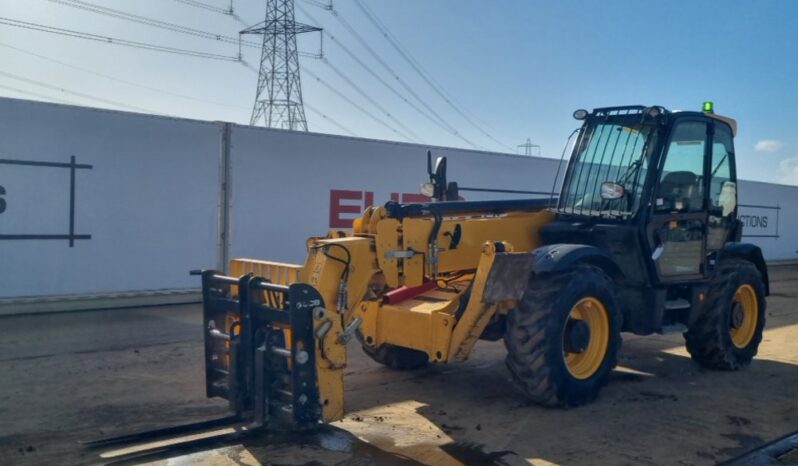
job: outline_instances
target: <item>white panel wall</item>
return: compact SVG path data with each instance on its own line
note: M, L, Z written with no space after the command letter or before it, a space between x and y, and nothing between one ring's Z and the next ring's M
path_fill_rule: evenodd
M798 259L798 187L751 181L740 181L738 191L740 207L739 215L744 224L743 233L743 241L754 243L761 247L766 259Z
M232 210L232 256L262 258L296 262L304 259L306 237L313 235L324 235L330 228L331 196L331 189L357 193L338 202L360 213L367 202L368 192L374 204L382 204L391 199L391 194L418 194L420 182L426 181L426 146L314 134L294 133L257 128L236 126L233 131L231 152L233 187ZM494 154L455 149L433 148L433 156L445 155L448 159L450 180L456 180L461 186L550 191L558 160ZM474 200L502 196L463 192L466 198ZM356 214L347 214L341 218L350 218Z
M330 214L346 206L358 212L367 204L367 193L372 193L373 204L381 204L390 199L391 193L417 193L419 184L426 179L425 146L326 135L294 133L257 128L235 126L232 139L233 189L232 214L232 256L261 258L297 262L304 258L304 240L310 235L322 235L331 227ZM798 187L741 180L739 188L740 215L744 223L744 241L760 245L767 259L798 259ZM559 162L552 159L487 153L446 148L433 148L433 154L448 156L450 181L454 180L464 187L478 187L550 192ZM467 199L529 196L462 192ZM359 199L332 199L331 190L346 190ZM347 220L357 214L346 214L338 217Z
M92 170L76 169L75 233L92 235L90 239L76 240L72 248L67 240L3 239L2 235L55 235L69 233L69 169L0 164L0 232L0 298L70 294L107 293L196 287L199 281L186 273L191 268L217 268L219 176L222 124L158 117L0 98L0 159L68 163L73 154L78 164L92 164ZM338 220L344 224L370 203L382 204L393 196L406 201L426 178L426 146L307 133L298 133L233 125L230 149L232 181L230 255L296 262L303 260L306 237L325 233ZM798 187L742 181L739 188L745 240L761 245L768 259L798 259ZM550 192L557 166L557 160L433 147L434 156L448 156L450 178L464 187L509 189ZM467 199L527 196L463 192Z
M92 235L90 240L76 240L72 248L66 240L0 240L0 297L85 293L100 293L171 288L196 287L196 277L188 277L189 268L215 263L216 219L218 188L219 125L215 124L5 99L0 99L0 159L55 162L68 162L73 154L78 164L92 164L92 170L76 170L75 233ZM67 234L69 227L69 170L63 168L35 167L0 164L0 184L7 192L1 197L7 206L0 216L0 234Z

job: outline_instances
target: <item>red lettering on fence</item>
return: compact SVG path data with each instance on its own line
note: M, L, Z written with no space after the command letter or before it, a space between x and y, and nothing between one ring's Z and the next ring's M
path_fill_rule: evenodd
M374 205L374 193L370 191L344 190L331 189L330 194L329 227L335 229L352 227L352 221L364 210L370 206ZM390 199L395 202L409 203L422 202L429 202L430 198L421 194L413 193L395 193L390 193Z
M363 197L363 191L341 190L330 190L330 205L329 228L352 228L352 218L342 218L341 214L358 214L363 210L359 204L341 203L345 200L355 200L360 201Z

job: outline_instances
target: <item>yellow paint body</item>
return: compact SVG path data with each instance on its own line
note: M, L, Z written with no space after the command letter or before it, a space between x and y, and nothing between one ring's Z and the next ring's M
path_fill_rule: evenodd
M430 236L436 220L430 216L409 217L401 220L388 217L383 207L371 207L353 222L353 232L345 236L336 233L324 238L309 238L307 258L303 266L248 259L236 259L230 262L231 275L254 274L284 285L297 280L314 286L323 297L326 311L322 319L314 315L316 329L323 328L330 322L329 330L322 336L317 335L316 358L320 396L323 403L322 421L329 422L343 418L343 370L346 364L346 328L354 324L363 344L376 348L386 343L426 352L432 362L444 362L465 359L491 320L516 304L512 299L485 299L490 290L490 276L498 254L508 255L527 253L540 245L539 228L554 218L548 210L511 212L499 215L481 214L443 217L435 239L436 249L430 248ZM439 286L389 305L385 294L402 287L418 287L432 279ZM346 282L345 299L341 299L342 281Z

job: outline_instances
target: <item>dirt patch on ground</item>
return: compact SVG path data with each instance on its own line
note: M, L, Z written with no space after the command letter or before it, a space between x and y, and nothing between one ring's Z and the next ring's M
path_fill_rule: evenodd
M723 461L798 428L798 402L794 396L798 380L798 305L798 275L774 268L774 294L769 300L769 319L762 347L752 366L740 372L713 372L700 369L686 356L681 335L640 337L625 335L619 366L598 401L585 407L565 410L529 406L513 389L503 362L505 351L501 342L480 342L469 362L408 372L393 372L371 362L353 343L346 378L347 418L308 436L260 435L199 443L193 447L140 458L135 461L165 464L172 458L183 458L181 464L298 465L527 465L662 464L707 465ZM205 399L199 306L170 307L0 318L0 464L99 464L113 461L81 448L76 441L210 418L227 413L225 402Z

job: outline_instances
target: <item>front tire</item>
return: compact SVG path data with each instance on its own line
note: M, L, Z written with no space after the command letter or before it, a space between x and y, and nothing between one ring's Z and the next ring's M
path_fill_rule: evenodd
M516 385L530 401L547 406L576 406L592 401L606 382L609 374L616 364L618 351L621 344L620 330L621 324L612 280L598 267L583 265L566 272L534 277L517 307L508 313L506 334L504 339L508 352L506 363Z
M756 354L761 343L766 313L765 289L761 274L751 262L734 259L721 262L708 290L706 302L701 314L684 335L687 349L693 359L703 367L719 370L737 370L748 365Z

